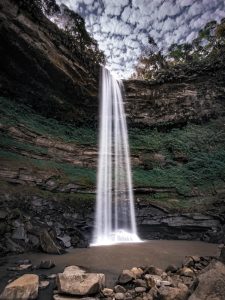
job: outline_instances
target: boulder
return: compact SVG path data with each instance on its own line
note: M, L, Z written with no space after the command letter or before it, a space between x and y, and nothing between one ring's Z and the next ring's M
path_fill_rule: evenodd
M77 266L69 266L65 268L63 274L68 275L73 275L71 274L76 275L81 275L85 273L85 270L84 270Z
M132 280L136 278L135 277L134 273L130 270L123 270L118 279L118 283L121 284L125 284L132 281Z
M57 276L57 285L59 293L63 293L73 295L83 296L96 294L97 293L104 288L105 280L105 276L104 274L96 273L87 273L83 270L76 266L70 266L65 269L63 273L59 273Z
M212 261L202 272L198 277L198 283L197 287L194 292L190 297L189 300L206 300L210 299L221 300L225 299L225 265L219 261Z
M50 254L62 254L63 252L61 247L56 244L50 235L47 230L43 230L40 234L40 244L43 251Z
M187 300L189 295L188 289L186 285L182 284L179 284L178 287L161 286L158 291L158 298L161 300ZM201 298L197 299L200 300L200 299Z
M24 275L13 281L6 286L3 292L0 296L0 300L21 300L36 299L38 296L39 278L37 275L33 274L24 274Z

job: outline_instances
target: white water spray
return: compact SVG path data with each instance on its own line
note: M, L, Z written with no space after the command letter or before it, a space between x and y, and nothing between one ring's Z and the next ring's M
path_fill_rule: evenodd
M98 167L97 194L96 219L93 243L93 245L106 245L124 242L139 242L140 240L137 234L134 207L131 173L130 158L126 119L123 104L123 84L112 77L109 71L102 67L101 72L101 90L100 99L101 103L100 126L100 133Z

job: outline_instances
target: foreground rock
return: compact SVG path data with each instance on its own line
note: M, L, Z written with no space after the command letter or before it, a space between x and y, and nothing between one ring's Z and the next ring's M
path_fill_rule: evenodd
M158 299L163 300L184 300L188 299L188 296L189 294L187 286L183 284L179 284L178 287L173 287L163 286L159 288L158 295Z
M105 283L105 276L104 274L92 273L87 273L83 270L78 267L74 266L70 266L70 267L65 268L64 272L57 275L57 285L59 293L66 294L81 296L91 295L99 293L102 288L103 290Z
M39 278L37 275L33 274L25 274L14 281L8 284L5 288L3 292L0 296L0 300L21 300L36 299L38 296Z
M119 276L116 284L113 289L105 287L105 275L100 273L88 273L83 269L77 266L69 266L65 268L63 272L55 275L44 277L40 274L40 282L37 275L27 274L8 284L2 294L0 300L18 300L35 299L42 296L45 290L47 299L62 300L74 300L78 299L89 300L97 300L101 299L116 300L180 300L225 300L225 265L214 257L186 256L181 266L168 266L165 271L154 266L148 266L136 267L129 270L123 270ZM58 288L50 296L48 288L53 285ZM42 263L49 265L52 261L47 262L43 261ZM38 296L38 288L43 292ZM28 261L18 261L21 262L30 262Z
M168 266L165 271L154 266L150 266L135 268L130 269L132 270L123 270L119 276L117 283L121 284L114 287L114 294L108 295L102 291L103 295L108 299L127 300L135 299L154 300L212 300L225 300L225 276L224 278L225 265L211 257L187 256L180 267L172 265ZM218 297L216 299L214 294L219 292ZM195 289L199 281L199 285L195 291ZM189 298L192 293L193 298Z
M203 272L203 273L198 276L198 280L199 282L196 289L189 299L190 300L209 300L207 299L224 300L225 298L225 265L222 263L218 261L214 261L210 263L210 264Z

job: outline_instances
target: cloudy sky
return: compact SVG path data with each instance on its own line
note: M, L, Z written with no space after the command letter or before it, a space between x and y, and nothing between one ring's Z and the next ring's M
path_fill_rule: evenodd
M208 21L215 20L219 21L220 19L225 17L225 0L57 0L58 5L63 3L73 10L85 18L87 31L98 41L100 49L104 51L108 60L107 65L114 74L121 78L128 78L133 72L133 68L137 60L148 44L148 35L152 36L160 49L166 49L171 43L177 43L190 42L196 37L198 30L204 26Z

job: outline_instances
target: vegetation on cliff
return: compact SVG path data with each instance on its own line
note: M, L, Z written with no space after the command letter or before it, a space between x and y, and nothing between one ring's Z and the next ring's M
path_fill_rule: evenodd
M84 20L64 6L57 6L54 0L34 1L29 5L31 1L21 0L17 1L7 0L9 9L0 14L3 25L0 30L0 36L3 42L0 47L2 55L0 59L1 64L0 79L2 90L0 101L1 133L0 148L1 162L1 183L5 190L16 192L42 193L68 199L95 200L95 195L97 160L97 141L98 103L97 99L99 62L104 62L104 56L93 39L86 32ZM196 209L196 205L204 207L208 202L213 201L224 192L225 180L225 133L223 109L224 89L223 59L224 47L224 22L218 24L211 22L199 33L199 37L190 45L173 45L170 50L170 59L166 59L162 53L147 57L149 66L144 69L143 78L157 77L158 66L175 82L183 83L179 86L159 85L167 80L161 79L150 86L154 93L147 95L146 83L128 91L131 95L127 102L130 124L129 134L133 168L133 179L137 198L157 203L169 208ZM134 119L147 121L140 129ZM63 22L63 28L59 28L48 19L58 23ZM207 88L208 81L204 84L207 75L211 84L209 92ZM21 35L16 34L20 29ZM193 81L199 84L194 86Z
M225 136L224 117L204 124L190 124L181 129L174 128L168 132L164 132L147 128L146 129L130 128L129 133L130 143L133 166L133 179L135 189L149 188L149 192L136 196L168 207L181 207L190 209L194 201L205 202L203 206L222 190L225 182ZM0 142L1 152L1 164L3 168L12 169L27 169L41 177L40 172L50 173L44 182L53 181L52 191L58 191L67 185L73 183L80 187L84 192L95 188L96 180L97 142L97 130L89 127L77 127L67 123L63 124L53 119L45 118L26 106L1 97L0 113L1 119L1 131L2 137ZM15 129L21 130L25 133L36 135L52 143L41 144L35 143L39 140L28 139L14 134ZM68 146L76 147L72 149L85 149L88 155L75 154L75 150L72 153L73 161L65 161L70 153ZM59 154L54 149L54 145L59 142L65 149ZM46 190L49 186L38 184L37 189ZM94 195L85 194L81 197L94 200ZM79 190L73 198L80 198ZM64 194L60 192L59 197Z
M33 16L36 20L38 22L46 16L58 26L59 30L60 40L65 46L70 48L72 52L75 56L79 54L80 55L85 56L87 60L91 60L93 64L105 64L105 56L103 52L99 50L97 41L92 37L89 34L86 30L85 24L85 20L79 15L73 11L63 4L59 6L55 0L35 0L30 3L30 1L24 0L16 1L20 10L21 9L26 11Z
M173 73L182 72L188 73L194 66L199 67L199 65L204 69L205 65L217 63L218 59L223 61L225 54L224 47L225 49L225 19L222 19L220 23L213 21L208 22L199 32L197 37L191 43L177 44L172 44L168 50L163 49L159 49L154 41L150 36L149 41L149 45L150 49L144 50L144 52L139 59L139 60L132 78L139 79L154 79L158 77L159 73L163 71L168 73L172 72Z

